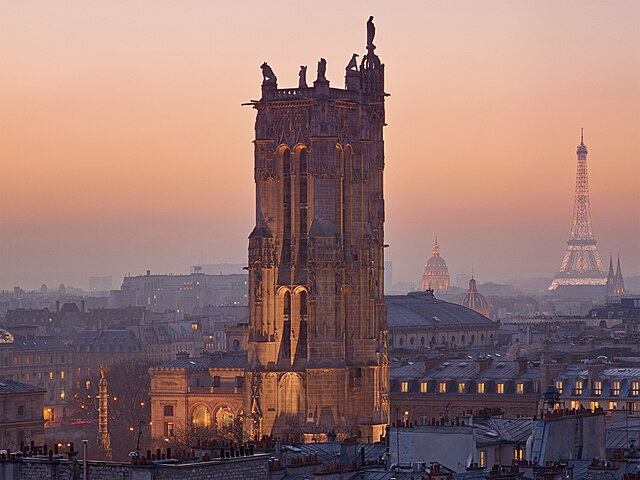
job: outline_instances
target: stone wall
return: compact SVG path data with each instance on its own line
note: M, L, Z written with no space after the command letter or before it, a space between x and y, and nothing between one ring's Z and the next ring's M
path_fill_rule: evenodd
M256 480L268 478L268 457L264 455L254 455L254 456L197 463L183 464L135 465L111 462L88 462L87 475L87 480L181 480L185 479L194 480ZM66 460L58 460L22 459L20 460L0 460L0 479L5 480L83 480L83 466L82 461L70 462Z

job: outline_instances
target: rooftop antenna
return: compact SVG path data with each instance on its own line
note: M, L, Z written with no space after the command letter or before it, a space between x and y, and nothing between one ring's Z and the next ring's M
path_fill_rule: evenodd
M581 145L584 145L583 138L583 128L581 128Z

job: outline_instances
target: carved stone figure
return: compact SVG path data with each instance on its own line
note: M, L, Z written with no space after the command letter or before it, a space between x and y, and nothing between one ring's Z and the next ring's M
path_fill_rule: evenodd
M263 77L263 85L271 85L275 86L277 83L277 78L270 66L265 62L260 67L262 71Z
M318 63L317 72L317 81L326 81L326 60L322 57Z
M357 62L357 58L359 55L355 53L353 53L353 55L346 67L346 71L348 75L351 72L358 72Z
M373 22L373 16L370 16L368 21L367 24L367 48L370 52L376 48L373 42L375 35L375 26Z
M307 81L306 83L306 78L307 66L302 66L301 64L299 74L299 81L298 88L308 88Z

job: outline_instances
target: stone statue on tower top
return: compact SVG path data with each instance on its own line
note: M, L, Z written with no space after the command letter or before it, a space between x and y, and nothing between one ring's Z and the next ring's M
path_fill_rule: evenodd
M373 22L373 16L370 16L368 21L367 24L367 48L370 52L376 48L373 42L375 35L375 26Z

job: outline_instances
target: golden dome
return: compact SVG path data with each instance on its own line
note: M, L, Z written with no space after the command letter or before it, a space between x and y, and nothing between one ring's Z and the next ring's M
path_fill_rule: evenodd
M426 263L422 279L422 290L432 289L436 292L445 293L447 292L450 280L450 276L448 271L448 267L445 260L440 255L440 251L436 235L435 243L432 252L432 256Z
M467 292L462 299L461 304L482 314L489 317L490 313L489 305L487 301L484 296L477 291L476 280L472 277L469 282L469 288Z

